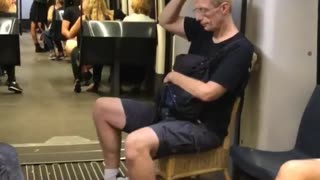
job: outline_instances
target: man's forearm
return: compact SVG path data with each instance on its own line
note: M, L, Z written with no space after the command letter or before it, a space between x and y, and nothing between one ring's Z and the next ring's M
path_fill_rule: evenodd
M165 26L163 25L170 24L176 21L179 17L180 12L186 0L171 0L166 6L163 10L159 17L159 21L160 25Z
M189 93L193 96L204 101L205 101L204 96L206 88L205 87L206 84L203 82L196 79L191 78L182 74L177 72L173 72L170 78L170 82L180 87Z

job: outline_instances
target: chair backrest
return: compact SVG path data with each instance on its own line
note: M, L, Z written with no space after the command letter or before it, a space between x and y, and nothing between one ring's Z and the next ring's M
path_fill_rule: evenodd
M312 95L307 105L303 114L299 128L298 134L296 142L295 148L310 156L311 157L316 158L320 158L320 144L317 139L320 139L320 85L317 85L314 90Z
M109 65L113 63L114 59L116 59L122 64L151 64L155 62L156 46L156 23L142 22L131 22L109 21L83 21L83 29L81 45L81 57L83 62L89 64L100 64Z
M228 133L224 140L223 144L223 148L226 149L230 149L232 143L231 142L232 137L239 138L233 135L236 134L240 127L236 127L240 125L240 122L236 122L238 121L241 115L242 107L244 99L244 93L246 86L248 82L244 82L242 91L243 91L240 96L237 97L233 105L233 108L231 113L230 120L228 127ZM251 65L249 70L248 68L249 75L255 69L258 59L258 57L256 53L254 52L251 61Z
M156 57L157 36L156 34L157 28L156 23L152 22L122 22L122 30L121 38L117 40L117 51L116 57L120 62L120 64L144 66L145 65L154 65Z
M223 144L223 148L225 149L229 149L231 145L231 138L233 137L233 133L234 131L237 118L237 115L240 110L240 106L241 98L243 97L237 97L237 98L234 103L233 106L230 118L230 121L228 127L228 133L226 137L224 139Z
M0 65L20 65L20 50L19 33L19 29L18 20L14 17L0 17L0 52L1 56L0 61Z
M81 55L81 61L85 64L90 64L94 65L96 64L109 65L113 64L113 62L115 55L115 39L120 37L120 27L118 22L108 21L95 21L83 21L83 30L82 34L80 51Z
M14 17L0 17L0 35L11 35L15 34L18 35L19 33L19 29L18 20Z

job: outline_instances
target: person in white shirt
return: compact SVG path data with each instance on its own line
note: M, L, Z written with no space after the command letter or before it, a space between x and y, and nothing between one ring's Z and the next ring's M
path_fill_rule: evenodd
M123 21L127 21L144 22L155 22L155 20L149 17L149 14L151 9L151 5L150 0L132 0L131 6L133 10L134 13L130 14L130 15L125 17L123 20Z

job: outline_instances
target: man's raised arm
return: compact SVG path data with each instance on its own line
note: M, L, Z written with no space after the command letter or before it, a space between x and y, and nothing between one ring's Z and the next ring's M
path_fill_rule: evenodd
M179 15L184 4L186 0L171 0L167 5L162 12L159 17L159 21L160 25L168 31L169 31L184 38L186 38L186 37L184 29L184 17L179 16Z

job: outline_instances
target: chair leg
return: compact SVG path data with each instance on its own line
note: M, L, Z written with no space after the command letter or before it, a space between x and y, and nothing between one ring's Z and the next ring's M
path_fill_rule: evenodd
M228 169L225 169L224 171L224 175L226 180L231 180L230 175L229 177Z

